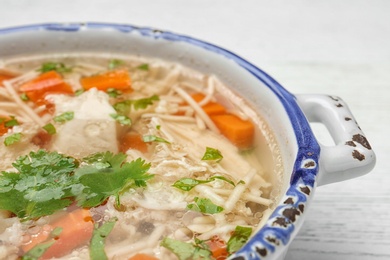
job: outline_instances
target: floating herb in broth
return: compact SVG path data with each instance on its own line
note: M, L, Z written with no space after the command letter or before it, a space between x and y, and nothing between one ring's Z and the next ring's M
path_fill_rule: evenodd
M202 257L206 259L224 259L239 249L270 214L282 182L280 156L276 143L266 143L274 137L260 117L250 119L242 115L248 107L238 107L226 92L227 88L214 75L205 75L182 66L164 61L137 57L78 54L72 55L29 57L2 61L0 97L0 135L2 146L0 150L0 235L3 239L0 248L6 257L28 259L72 256L76 259L136 259L141 256L150 259L186 259L190 257Z

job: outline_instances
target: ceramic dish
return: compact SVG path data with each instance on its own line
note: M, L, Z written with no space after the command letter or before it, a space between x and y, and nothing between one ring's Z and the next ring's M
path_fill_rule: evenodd
M160 58L178 62L207 74L214 74L229 85L257 111L262 115L273 130L281 151L285 181L280 202L264 225L243 248L234 254L231 259L241 260L248 259L283 259L289 245L301 226L310 200L313 196L316 186L346 180L369 172L375 164L375 155L363 133L345 103L338 97L323 95L294 95L290 93L264 72L244 59L224 49L194 38L169 32L126 25L94 23L46 24L0 29L0 58L36 54L80 52L84 51L121 53ZM323 146L318 143L312 132L309 122L321 122L327 127L335 142L335 146Z

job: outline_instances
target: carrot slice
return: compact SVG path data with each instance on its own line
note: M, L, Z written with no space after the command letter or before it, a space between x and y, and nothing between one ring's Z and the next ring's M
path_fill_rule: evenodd
M128 71L124 69L119 69L115 70L110 70L104 73L86 77L80 79L81 84L86 91L92 88L96 88L99 90L106 91L111 88L122 90L131 90L131 80Z
M128 133L121 138L120 143L120 151L124 153L129 149L135 149L143 153L146 153L148 149L148 147L146 143L143 140L141 135L137 133L131 132L132 133Z
M141 253L139 253L129 258L128 260L157 260L159 259L153 256Z
M53 245L44 253L40 259L49 259L55 257L60 257L65 255L71 252L72 250L85 244L90 240L92 235L94 226L89 210L83 209L77 209L62 217L53 223L49 225L51 230L53 230L57 227L61 227L62 231L58 237ZM41 231L37 236L33 237L30 243L22 246L23 251L26 252L38 244L43 242L50 238L50 232L45 231Z
M202 109L206 112L204 113L208 114L209 116L214 115L225 114L226 112L226 111L225 107L220 104L216 102L211 101L209 102L203 106L202 105ZM192 97L195 101L199 103L201 101L205 98L205 97L206 96L201 93L195 93L197 94L193 94Z
M36 78L22 85L19 90L26 93L26 94L30 100L39 105L45 104L46 103L44 99L46 95L51 94L72 94L73 91L70 85L63 81L62 76L58 72L54 71L50 71L41 74Z
M210 250L213 257L218 260L222 260L226 259L228 255L227 246L225 242L217 236L213 236L210 241L207 242L208 247L209 245L209 250Z
M215 124L224 136L226 137L234 144L239 148L243 149L245 148L249 148L252 146L254 138L254 125L248 120L243 120L236 116L231 114L226 114L222 115L215 115L210 117Z

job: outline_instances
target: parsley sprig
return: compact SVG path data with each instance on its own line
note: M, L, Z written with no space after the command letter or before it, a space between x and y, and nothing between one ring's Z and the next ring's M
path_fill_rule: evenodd
M108 152L95 154L82 160L81 164L74 158L54 152L40 150L20 157L12 164L18 172L2 172L0 176L0 209L9 210L22 219L33 219L52 214L56 211L64 208L76 201L79 206L86 207L94 207L100 205L110 196L115 196L119 204L119 197L123 192L132 187L141 187L146 186L146 181L154 176L147 173L151 165L140 159L130 162L125 162L126 157L123 153L115 154Z
M67 67L64 63L52 62L45 62L47 63L43 63L39 69L37 70L42 73L50 71L57 71L55 72L63 73L72 72L72 68L71 67Z

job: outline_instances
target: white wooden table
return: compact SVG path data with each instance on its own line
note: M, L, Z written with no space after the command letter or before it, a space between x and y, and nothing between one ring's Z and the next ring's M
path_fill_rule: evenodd
M125 0L121 1L85 0L62 1L52 0L2 0L0 4L0 27L47 22L92 21L123 23L155 27L193 36L224 47L242 56L266 71L293 93L323 93L341 96L348 104L377 154L377 166L370 174L353 180L318 188L302 229L291 245L286 259L293 260L304 259L361 260L390 259L390 159L386 158L390 153L390 0L331 0L323 1L301 0L270 1L260 0L186 0ZM319 139L328 142L327 135L318 130Z

